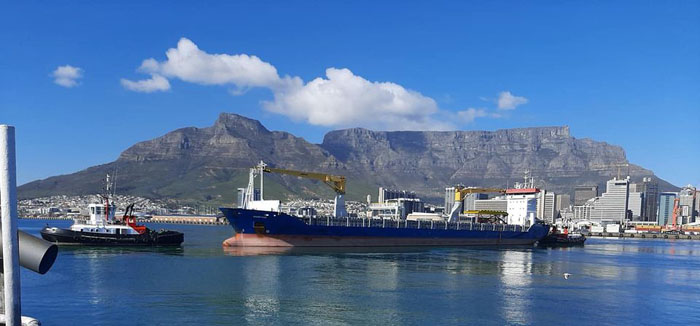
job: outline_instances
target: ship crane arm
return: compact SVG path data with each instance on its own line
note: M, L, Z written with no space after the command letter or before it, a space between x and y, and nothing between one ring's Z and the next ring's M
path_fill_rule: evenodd
M496 188L465 187L459 186L455 188L455 200L454 204L449 213L448 218L448 222L457 222L459 219L459 215L462 210L462 202L465 195L475 193L506 193L506 189Z
M300 171L267 167L263 167L263 171L269 173L276 173L290 175L305 178L319 180L323 182L334 190L338 194L345 194L346 188L346 178L342 176L321 173Z
M261 162L257 166L251 169L251 180L254 178L255 170L258 169L261 173L261 179L262 177L262 172L283 174L322 181L336 192L334 203L334 211L333 213L334 217L347 217L347 212L345 206L344 196L346 191L346 178L343 176L321 173L292 170L268 167L267 165ZM252 181L248 181L250 190L247 192L252 192ZM262 180L261 182L261 189L262 187Z

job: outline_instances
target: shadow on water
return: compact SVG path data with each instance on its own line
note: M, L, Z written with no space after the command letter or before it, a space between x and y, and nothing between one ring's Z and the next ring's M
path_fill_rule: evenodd
M140 254L146 253L151 254L157 254L175 256L182 256L184 253L184 249L179 246L107 246L59 245L59 254L68 254L76 256L88 256L95 257L109 255L117 255Z
M510 246L504 247L482 246L443 247L437 246L418 246L414 247L223 247L224 254L228 256L247 256L270 255L288 255L292 256L299 255L333 255L356 254L392 254L415 253L426 253L443 251L466 250L489 250L493 251L510 250L532 250L531 246Z

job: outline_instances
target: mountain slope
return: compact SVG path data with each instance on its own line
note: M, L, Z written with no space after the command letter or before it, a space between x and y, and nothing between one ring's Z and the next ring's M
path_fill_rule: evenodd
M377 187L382 186L414 190L425 197L438 201L446 186L458 184L503 187L521 179L528 170L541 186L563 193L570 192L576 184L602 184L616 173L618 164L627 162L623 148L587 139L577 139L570 136L568 127L523 128L492 131L454 131L450 132L414 131L385 132L356 128L329 132L319 146L285 132L267 130L260 122L235 114L222 113L212 127L178 129L155 139L138 143L124 151L116 161L67 175L57 176L28 183L19 188L19 197L28 198L57 194L85 194L99 192L104 174L117 170L118 192L156 198L166 197L199 202L229 203L235 198L235 189L247 185L248 169L261 160L275 167L340 174L348 176L348 195L349 199L362 200L368 194L375 196ZM331 198L332 191L321 183L288 176L270 175L266 178L266 198L311 197ZM651 171L631 164L629 171L634 179L654 175ZM659 180L661 189L674 189L667 181Z

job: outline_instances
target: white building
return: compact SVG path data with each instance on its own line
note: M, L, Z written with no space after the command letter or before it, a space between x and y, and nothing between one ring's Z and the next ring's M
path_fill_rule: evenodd
M606 187L606 192L601 195L590 200L583 205L574 207L575 219L585 219L600 222L623 222L627 217L627 212L629 208L629 177L625 179L620 179L614 178L608 181Z

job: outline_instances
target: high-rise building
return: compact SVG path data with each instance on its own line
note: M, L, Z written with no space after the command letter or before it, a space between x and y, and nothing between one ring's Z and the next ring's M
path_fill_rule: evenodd
M639 192L634 192L630 191L628 198L629 203L628 204L628 209L631 214L631 219L634 221L642 221L644 205L644 197L643 193Z
M643 182L641 184L641 189L636 190L643 193L643 199L644 201L643 206L642 221L657 221L656 215L658 210L658 200L659 198L658 183L655 182L649 177L643 178Z
M402 198L406 199L411 198L409 199L414 199L418 198L415 192L403 190L399 190L389 189L383 187L379 187L378 198L378 202L382 203L388 200L393 199L397 199Z
M569 209L569 208L571 204L570 199L570 195L568 194L560 194L556 196L556 210L559 211L565 210Z
M657 221L658 225L662 226L667 224L670 220L672 216L674 205L674 201L677 195L676 193L672 192L663 192L659 194L659 201L658 208Z
M679 223L681 224L694 223L697 216L697 207L695 206L696 198L696 189L689 185L682 188L679 194L679 198L680 218Z
M576 186L574 196L574 205L578 206L586 203L590 199L594 198L598 196L598 186Z
M558 214L558 210L556 208L556 199L557 195L555 193L543 191L544 206L543 207L543 215L544 221L548 222L553 224Z
M627 213L629 206L629 178L625 179L620 179L614 178L608 181L606 187L606 192L599 197L596 197L591 204L590 217L591 220L621 222L628 218Z

